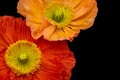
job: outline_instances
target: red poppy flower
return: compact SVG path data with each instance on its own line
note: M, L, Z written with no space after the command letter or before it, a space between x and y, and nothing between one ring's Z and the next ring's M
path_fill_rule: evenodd
M75 59L72 52L69 49L66 41L61 41L55 42L57 41L52 41L50 42L41 38L37 39L39 40L35 40L31 37L30 32L31 34L29 27L26 26L24 21L20 18L15 18L8 16L2 16L4 17L0 17L0 80L70 80L71 72L72 68L73 68L75 63Z

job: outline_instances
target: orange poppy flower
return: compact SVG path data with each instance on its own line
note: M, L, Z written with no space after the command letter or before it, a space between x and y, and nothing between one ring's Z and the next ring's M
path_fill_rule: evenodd
M80 30L84 30L92 26L93 24L98 11L97 6L96 0L19 0L17 8L18 12L26 18L26 22L27 26L29 26L32 32L31 33L33 38L36 39L37 39L42 36L46 39L51 41L62 40L72 40L79 34Z
M31 37L30 30L25 24L25 21L21 21L23 20L20 18L15 18L8 16L3 16L5 17L0 17L0 80L69 80L71 75L71 70L74 66L75 62L75 59L72 52L69 49L66 41L61 41L55 42L57 41L52 41L50 42L41 38L40 38L37 40L35 40Z

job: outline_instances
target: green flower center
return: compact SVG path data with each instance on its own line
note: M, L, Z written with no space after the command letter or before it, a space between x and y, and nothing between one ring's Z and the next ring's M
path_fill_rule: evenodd
M69 24L72 19L72 12L70 8L63 5L59 3L52 3L46 7L44 13L46 18L50 21L54 23L58 26L64 26L68 24Z
M21 53L18 57L19 62L23 64L27 62L28 58L27 54L23 53Z
M9 68L15 73L19 76L20 75L29 75L29 74L34 72L40 67L41 59L41 51L40 51L38 47L37 49L37 45L31 42L29 42L25 40L19 40L21 41L17 41L17 42L10 45L6 51L5 58L6 63Z
M53 20L59 23L60 22L62 21L64 17L64 13L60 10L55 10L57 11L53 12Z

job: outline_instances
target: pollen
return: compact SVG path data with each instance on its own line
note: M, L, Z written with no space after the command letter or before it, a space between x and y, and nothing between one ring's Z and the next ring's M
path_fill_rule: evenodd
M42 54L40 50L37 46L37 45L31 42L24 40L20 40L10 45L6 51L5 56L5 60L6 64L17 76L24 75L28 75L34 73L38 68L39 70L40 66L42 55L40 54Z

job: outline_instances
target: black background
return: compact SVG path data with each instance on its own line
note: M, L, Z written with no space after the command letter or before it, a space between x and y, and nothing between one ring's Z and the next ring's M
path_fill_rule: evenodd
M110 15L110 11L112 10L112 7L108 6L110 5L110 0L97 0L98 6L99 11L94 24L92 27L86 30L82 31L81 32L77 38L75 38L73 42L68 42L69 44L70 49L73 51L76 59L76 65L72 72L72 75L71 80L86 80L93 79L97 80L103 77L104 76L106 76L106 71L103 71L103 70L105 67L105 63L103 63L103 61L106 55L103 54L105 53L104 50L105 50L107 46L105 45L109 44L107 40L106 40L109 34L107 33L110 32L110 31L108 27L110 22L109 22L110 20L108 19L109 17L112 18ZM16 8L18 0L0 0L0 16L6 15L10 15L16 17L20 17L20 16L17 12ZM107 28L107 32L106 30Z

